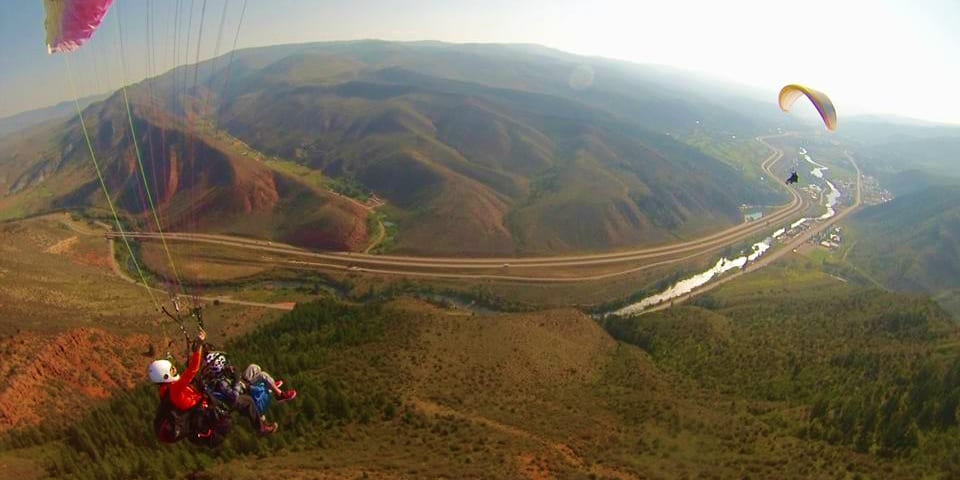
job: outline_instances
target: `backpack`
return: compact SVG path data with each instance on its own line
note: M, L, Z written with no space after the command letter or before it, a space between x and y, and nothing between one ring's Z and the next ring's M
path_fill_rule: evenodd
M153 424L155 433L158 439L164 443L174 443L180 440L186 435L190 428L190 411L180 411L175 408L170 399L169 389L167 389L162 397L155 416Z
M253 400L257 410L260 415L266 414L271 402L271 396L269 387L264 382L259 382L249 386L249 394Z
M215 448L222 444L226 439L231 427L231 420L229 415L229 411L224 405L214 401L215 403L204 408L198 408L194 410L195 414L192 423L192 427L191 434L188 438L192 443L210 448ZM203 436L197 435L202 432Z
M228 409L217 403L211 406L204 407L200 404L196 407L187 411L180 411L175 408L170 399L169 390L164 393L154 419L154 430L158 440L164 443L174 443L185 438L196 444L214 448L218 446L224 442L231 426ZM202 438L197 433L206 433Z

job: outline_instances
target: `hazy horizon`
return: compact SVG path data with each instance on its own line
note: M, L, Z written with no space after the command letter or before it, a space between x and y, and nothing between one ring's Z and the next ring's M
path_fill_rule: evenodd
M844 6L816 0L801 10L784 2L734 1L719 5L690 1L648 6L609 0L588 7L571 1L548 2L541 0L515 5L499 0L481 7L458 1L426 4L404 0L373 0L347 6L339 1L319 4L303 0L280 0L267 4L248 2L237 44L238 49L284 44L375 39L387 41L439 41L449 43L535 44L583 56L668 66L771 92L788 83L803 83L830 94L841 115L869 114L898 116L942 123L960 124L960 100L950 94L952 86L960 81L960 65L948 55L960 47L960 35L951 27L960 23L960 4L942 0L931 0L919 6L905 2L844 2ZM231 50L240 17L241 1L217 0L182 2L180 35L174 39L177 12L173 3L117 1L92 41L71 56L79 97L117 90L125 77L128 83L168 71L173 66L201 61ZM48 56L43 46L43 10L40 2L32 2L0 20L0 56L0 118L72 100L63 55ZM197 49L201 15L204 19L201 46ZM119 22L122 26L124 55L120 54ZM155 62L147 69L148 43ZM844 31L831 34L835 25L844 25ZM184 24L191 25L189 39Z

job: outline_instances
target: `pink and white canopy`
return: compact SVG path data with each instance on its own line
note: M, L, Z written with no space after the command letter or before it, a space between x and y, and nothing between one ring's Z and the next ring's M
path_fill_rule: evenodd
M95 31L100 25L114 0L44 0L44 5L46 12L45 26L46 30L46 40L49 53L74 51L91 38Z

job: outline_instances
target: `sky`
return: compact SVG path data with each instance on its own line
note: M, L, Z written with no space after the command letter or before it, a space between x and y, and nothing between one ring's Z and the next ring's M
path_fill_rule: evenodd
M418 0L249 0L237 35L243 0L118 0L91 42L68 58L78 96L114 91L124 80L132 82L164 71L175 63L193 63L198 56L197 39L204 18L199 54L200 60L231 50L236 35L238 48L287 43L378 38L388 40L436 40L456 42L535 43L578 54L674 66L773 91L788 83L801 83L828 93L841 113L889 114L960 124L960 96L955 94L960 75L960 0L809 0L799 1L759 0L623 0L484 0ZM65 55L46 55L41 0L9 0L15 7L0 12L0 117L73 99ZM175 18L179 3L181 18L178 37ZM184 48L189 24L190 48Z

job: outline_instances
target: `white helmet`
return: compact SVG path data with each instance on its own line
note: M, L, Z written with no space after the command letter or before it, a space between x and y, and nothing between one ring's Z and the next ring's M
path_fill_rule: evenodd
M148 375L151 381L158 384L163 383L171 383L179 380L179 375L176 375L176 369L169 360L157 360L152 362L148 369Z

